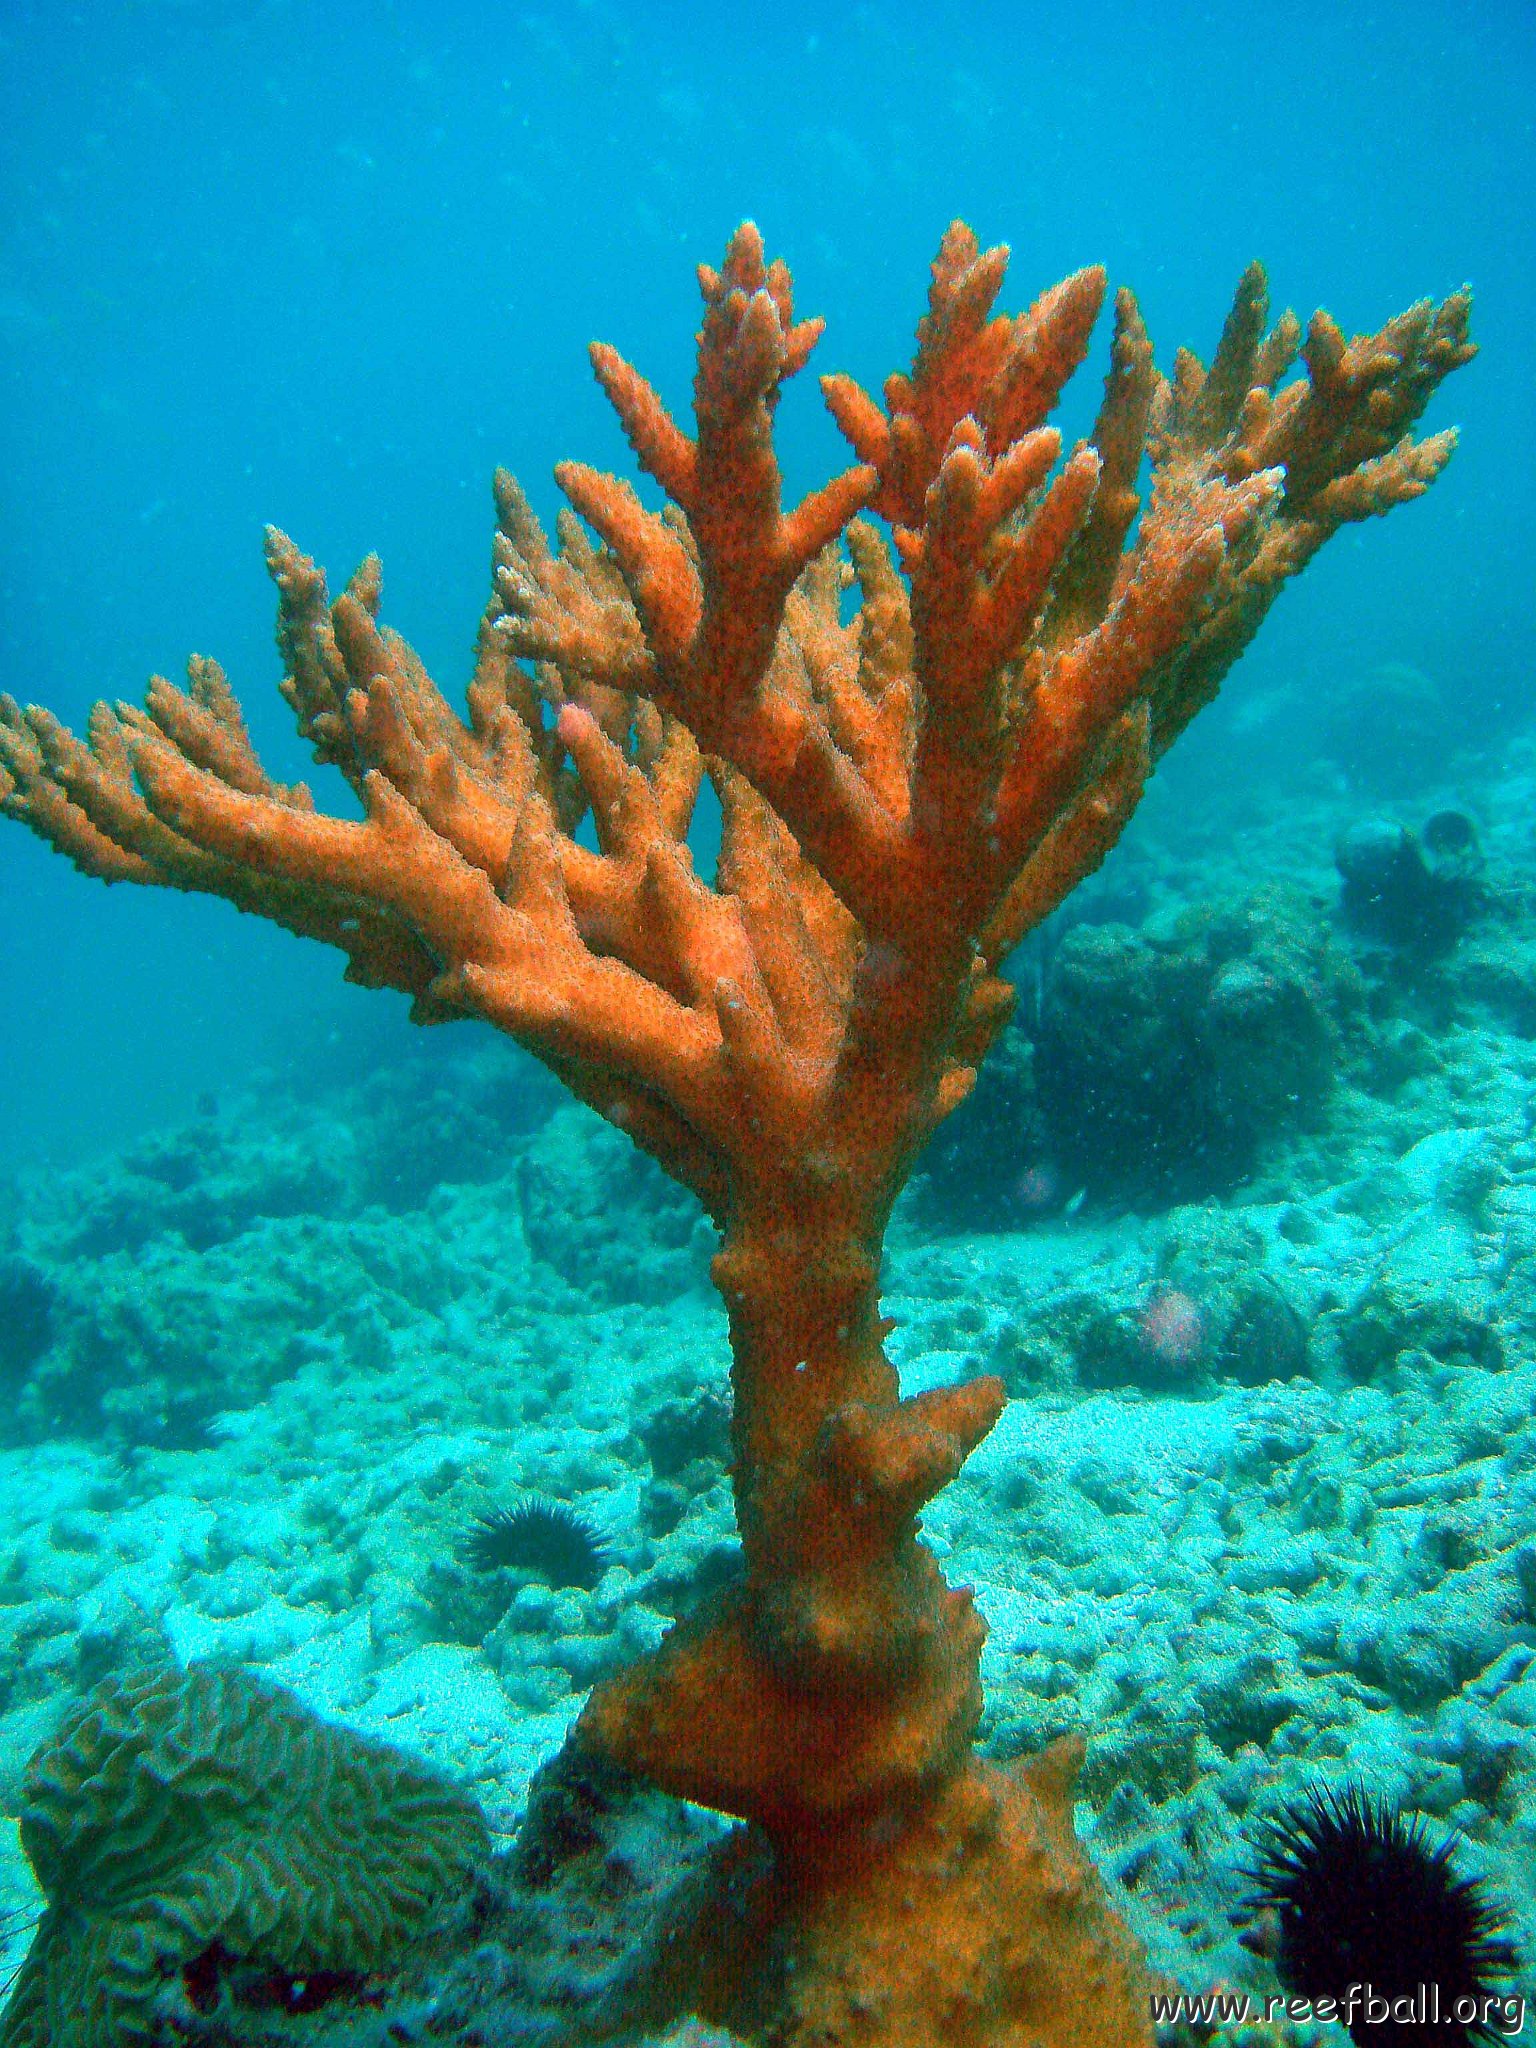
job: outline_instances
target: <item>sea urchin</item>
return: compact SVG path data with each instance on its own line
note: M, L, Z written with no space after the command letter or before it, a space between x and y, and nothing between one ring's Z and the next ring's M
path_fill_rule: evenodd
M504 1567L531 1571L546 1579L551 1586L594 1590L611 1560L610 1546L600 1532L581 1515L564 1503L529 1496L508 1507L492 1507L478 1516L466 1539L466 1555L474 1568L485 1573Z
M1480 1882L1454 1873L1451 1840L1434 1841L1422 1816L1408 1817L1354 1785L1337 1792L1318 1787L1262 1824L1248 1910L1273 1918L1272 1957L1286 1991L1311 2001L1336 2001L1317 2016L1338 2018L1359 2048L1408 2048L1411 2043L1457 2048L1508 2038L1498 2027L1509 2006L1498 1986L1515 1970L1516 1954L1505 1936L1508 1919Z

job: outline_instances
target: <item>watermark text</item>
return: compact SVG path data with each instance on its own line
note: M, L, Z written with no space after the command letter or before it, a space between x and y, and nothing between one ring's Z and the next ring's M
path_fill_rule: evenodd
M1448 1996L1437 1983L1421 1984L1410 1992L1381 1993L1368 1983L1353 1983L1336 1994L1310 1998L1292 1994L1272 1994L1259 1997L1233 1990L1218 1990L1203 1994L1152 1994L1150 2005L1154 2024L1245 2025L1272 2023L1282 2018L1299 2022L1336 2022L1352 2032L1358 2026L1426 2027L1452 2025L1515 2037L1524 2027L1528 2005L1522 1994L1486 1992Z

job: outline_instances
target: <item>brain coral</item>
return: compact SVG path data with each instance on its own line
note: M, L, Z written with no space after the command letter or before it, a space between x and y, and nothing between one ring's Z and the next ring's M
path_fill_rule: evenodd
M0 2025L0 2048L120 2048L152 2038L158 2021L191 2015L182 1970L217 1942L225 1953L294 1971L365 1970L380 1963L431 1907L489 1851L484 1821L467 1793L397 1751L320 1720L283 1689L243 1670L192 1667L110 1679L83 1701L27 1767L20 1834L48 1904Z

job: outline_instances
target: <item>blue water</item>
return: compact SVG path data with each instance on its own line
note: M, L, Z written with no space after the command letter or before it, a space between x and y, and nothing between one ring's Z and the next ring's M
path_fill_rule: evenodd
M584 359L590 337L611 338L683 406L697 301L691 271L749 214L794 268L800 305L830 322L819 361L874 381L908 360L933 248L953 215L1015 250L1008 306L1088 260L1136 288L1164 364L1180 341L1210 352L1238 270L1255 253L1269 263L1277 302L1327 305L1350 330L1471 279L1483 357L1439 398L1428 423L1463 422L1464 448L1425 503L1339 538L1280 607L1226 691L1327 689L1330 676L1387 660L1412 662L1439 680L1471 730L1528 719L1536 444L1530 341L1536 330L1536 12L1527 0L1464 5L1118 5L775 8L749 33L728 9L656 6L303 5L270 0L25 6L6 0L0 23L0 682L78 723L96 695L132 697L196 648L225 661L272 771L307 773L278 696L259 530L275 519L341 578L370 547L384 555L387 611L451 691L461 684L486 581L492 464L512 466L547 516L560 456L622 465L627 453ZM63 1158L185 1114L231 1074L388 1060L406 1039L400 999L343 990L335 961L212 904L84 882L21 830L0 831L0 1131L11 1155ZM799 489L843 459L808 378L781 415L788 481ZM1265 748L1224 705L1191 755L1230 783L1267 775ZM1103 334L1068 421L1087 422L1102 370Z

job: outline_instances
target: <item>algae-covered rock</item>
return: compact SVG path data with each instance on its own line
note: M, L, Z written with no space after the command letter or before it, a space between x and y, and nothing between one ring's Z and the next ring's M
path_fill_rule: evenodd
M218 1992L207 1958L260 1963L295 1974L366 1971L381 1964L489 1852L488 1834L475 1803L447 1779L399 1752L314 1716L286 1691L244 1670L167 1668L103 1683L79 1705L27 1767L20 1835L48 1904L0 2025L0 2048L120 2048L155 2037L157 2023L192 2017L194 1981L201 2004Z
M1033 1079L1049 1152L1066 1184L1140 1206L1200 1198L1235 1185L1278 1133L1316 1125L1328 1097L1344 1029L1360 1004L1358 981L1311 903L1293 892L1272 888L1242 900L1207 903L1134 931L1122 926L1078 927L1063 940L1052 962L1037 1033Z
M661 1304L707 1284L710 1237L696 1203L668 1179L654 1162L608 1126L575 1104L557 1111L518 1158L516 1179L523 1237L539 1271L540 1282L554 1300L579 1299L588 1305Z
M1427 1212L1388 1250L1368 1284L1347 1307L1320 1316L1314 1341L1319 1358L1356 1381L1377 1378L1397 1363L1423 1358L1497 1368L1505 1362L1492 1280L1482 1269L1473 1235L1453 1217Z

